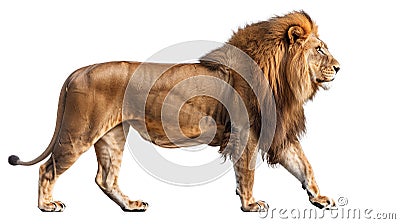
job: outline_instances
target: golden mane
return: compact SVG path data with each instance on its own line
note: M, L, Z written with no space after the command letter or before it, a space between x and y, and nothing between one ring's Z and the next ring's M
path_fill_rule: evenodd
M305 131L305 120L303 106L304 102L313 97L318 87L311 85L306 78L309 71L307 63L303 58L304 50L300 41L295 41L301 39L306 40L311 35L318 37L317 25L313 22L308 14L303 11L296 11L283 16L276 16L267 21L260 22L245 26L233 34L227 44L234 46L244 52L254 60L263 73L265 78L268 82L274 96L276 107L276 126L272 144L264 143L263 137L268 139L269 132L264 136L260 136L260 144L259 146L264 158L271 164L277 163L282 150L286 149L286 141L293 140L302 135ZM210 61L216 61L218 62L230 60L231 55L227 54L226 49L222 48L213 51L201 58L201 63L213 69L219 67L214 63L210 63ZM270 106L269 102L263 102L264 106ZM240 64L240 62L234 62L233 64ZM260 121L261 117L256 120ZM224 56L230 59L223 58Z

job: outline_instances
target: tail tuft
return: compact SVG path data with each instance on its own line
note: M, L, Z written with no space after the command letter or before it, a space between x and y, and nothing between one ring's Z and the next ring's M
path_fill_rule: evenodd
M9 164L15 166L15 165L19 165L19 163L18 163L20 160L18 156L12 155L10 157L9 155L8 162Z

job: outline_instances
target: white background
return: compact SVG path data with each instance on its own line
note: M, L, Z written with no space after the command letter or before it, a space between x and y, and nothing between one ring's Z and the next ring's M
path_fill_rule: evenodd
M181 187L169 185L153 178L141 169L127 151L123 160L120 182L122 190L133 199L142 199L150 203L151 207L144 213L125 213L102 193L94 182L97 166L94 150L89 150L57 182L53 197L68 204L64 213L42 213L37 207L37 195L38 165L30 167L12 167L7 164L7 156L17 154L24 160L29 160L40 154L47 146L53 133L59 90L67 76L77 68L94 63L118 60L145 60L160 49L183 41L198 40L226 41L239 26L269 18L275 14L281 15L293 10L305 9L319 25L320 36L328 45L332 54L341 62L341 69L330 91L321 91L314 100L306 105L308 132L302 141L304 150L313 166L322 193L336 199L341 196L349 198L348 208L369 208L379 212L397 212L400 219L398 206L400 185L398 181L399 163L398 128L400 124L399 88L399 7L396 1L245 1L238 2L200 1L107 1L17 1L0 2L0 50L1 144L0 159L1 185L0 222L61 223L95 222L102 223L212 223L220 222L245 223L267 223L274 222L293 223L292 219L260 219L256 213L244 213L240 211L240 199L234 194L235 184L233 171L210 184L194 187ZM281 167L274 169L264 164L256 170L254 193L256 199L266 200L272 208L313 208L299 182ZM311 221L317 223L321 222L348 223L349 220L325 219ZM374 220L352 221L362 223L386 223L391 221ZM302 223L311 223L309 220L295 220Z

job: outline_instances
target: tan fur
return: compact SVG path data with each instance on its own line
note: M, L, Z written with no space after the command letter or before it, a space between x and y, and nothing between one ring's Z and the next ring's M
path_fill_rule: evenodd
M65 207L64 203L52 200L52 192L56 179L75 162L81 154L94 145L99 165L96 182L103 191L125 211L143 211L147 209L148 203L131 200L120 191L117 181L127 129L129 125L136 129L145 139L160 146L172 148L200 144L208 144L212 146L220 146L220 152L233 160L237 184L236 192L240 197L243 211L257 211L267 208L265 202L255 200L252 195L255 159L258 148L270 164L281 164L299 180L307 191L310 201L320 208L334 206L334 201L320 194L310 165L302 150L298 139L305 130L305 122L303 106L306 101L313 98L317 90L333 79L340 66L330 54L326 46L318 37L317 27L305 12L293 12L281 17L274 17L267 21L249 25L237 31L228 42L249 55L261 69L263 74L253 73L252 80L260 84L254 89L233 68L220 63L227 60L229 65L240 67L244 61L229 61L231 52L225 46L215 50L201 58L200 63L175 65L129 62L112 62L93 65L79 69L68 78L61 91L55 132L49 147L37 158L29 162L20 161L17 156L11 156L8 161L14 165L32 165L51 155L50 159L40 167L39 184L39 208L44 211L62 211ZM231 123L232 116L221 103L211 97L197 96L184 103L179 112L179 129L168 130L173 134L174 142L169 138L161 123L161 110L167 95L180 81L195 77L199 79L204 76L224 81L234 88L244 101L250 122L247 141L242 141L244 131L235 123ZM161 77L152 83L151 90L146 100L145 112L135 106L135 101L124 105L124 97L128 88L136 96L143 96L142 87L162 72ZM206 91L218 89L222 97L234 98L228 90L205 81L204 85L189 81L188 86ZM260 91L268 99L268 94L262 80L267 80L272 92L275 102L264 100L258 103L252 91ZM276 104L276 123L275 127L259 112L264 108L269 111L273 102ZM208 130L206 125L200 129L199 122L205 116L213 117L217 130ZM262 132L261 125L265 120L267 124L266 131ZM185 89L172 96L178 99ZM134 81L129 82L135 72L141 74L135 74ZM206 133L215 133L211 138ZM237 150L243 146L243 152Z

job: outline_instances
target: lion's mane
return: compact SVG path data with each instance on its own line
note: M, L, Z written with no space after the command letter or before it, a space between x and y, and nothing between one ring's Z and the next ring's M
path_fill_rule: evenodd
M317 26L311 19L309 15L302 11L296 11L283 16L276 16L267 21L252 24L239 29L230 39L226 44L234 46L247 54L256 63L264 74L254 74L259 81L267 80L272 92L276 107L276 128L267 127L268 131L275 130L273 137L272 143L268 143L269 137L272 133L267 133L263 136L258 135L259 139L259 148L263 156L270 164L274 164L278 163L282 151L285 150L288 143L295 141L305 132L305 119L303 106L305 101L312 99L318 89L318 87L311 84L308 77L309 69L304 55L305 51L302 46L293 40L293 38L301 38L305 39L310 35L318 36ZM237 65L246 64L240 61L235 61L229 53L226 47L222 47L213 51L201 58L201 63L211 69L226 69L225 66L221 66L213 62L220 62ZM261 102L260 107L267 107L271 106L270 102ZM263 118L252 118L260 123ZM287 34L291 32L294 33L294 37ZM256 116L261 113L253 113ZM256 126L260 124L255 123Z

